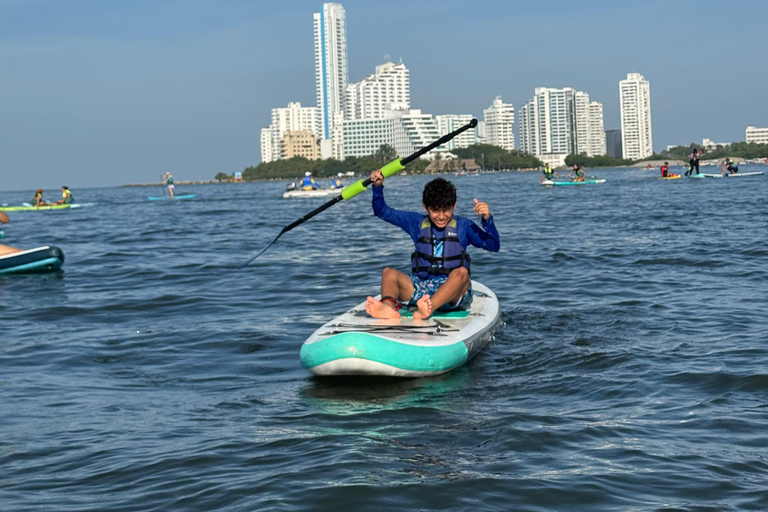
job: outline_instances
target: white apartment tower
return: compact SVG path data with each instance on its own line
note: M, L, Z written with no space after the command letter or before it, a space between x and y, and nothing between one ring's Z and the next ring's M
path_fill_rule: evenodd
M484 116L486 135L486 143L500 147L506 150L515 150L513 126L514 122L514 108L512 104L503 103L501 96L497 96L490 107L484 110Z
M438 131L441 136L454 131L469 123L474 117L470 114L464 115L436 115L435 120L437 124ZM465 148L480 142L477 125L475 128L466 130L452 139L446 145L446 149L450 151L457 148Z
M746 139L746 143L768 144L768 128L761 128L753 126L748 126L745 131Z
M623 156L628 159L637 160L650 156L653 152L652 142L650 91L649 83L640 73L629 73L626 79L619 81L620 95L621 123Z
M418 110L388 110L383 113L383 118L375 118L348 120L343 121L343 157L361 157L375 154L384 143L394 148L399 157L404 157L413 153L430 144L440 136L437 123L431 114L425 114ZM443 145L428 153L443 152L447 151Z
M318 117L316 107L302 107L299 102L290 102L287 107L275 108L271 110L271 123L269 127L261 130L261 150L262 162L269 162L283 158L283 140L287 132L308 131L317 136L319 129L317 125Z
M317 103L320 128L321 148L324 159L332 156L333 150L332 140L335 128L340 131L340 125L343 120L344 107L343 103L345 90L348 83L348 66L346 16L345 11L341 5L336 3L324 3L322 12L314 13L314 39Z
M402 62L398 64L387 62L376 67L375 74L369 76L358 82L347 85L345 92L345 110L344 119L350 120L361 119L382 118L385 110L410 110L410 92L409 71Z
M558 89L550 88L536 88L534 97L519 109L520 149L554 166L564 166L566 156L570 154L585 154L589 156L605 155L605 134L603 126L602 104L595 101L591 102L587 93L569 88Z

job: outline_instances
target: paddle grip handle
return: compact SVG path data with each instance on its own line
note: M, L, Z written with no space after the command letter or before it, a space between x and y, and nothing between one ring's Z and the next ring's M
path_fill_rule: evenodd
M342 192L341 196L344 200L348 200L366 190L366 189L372 182L370 178L362 179L355 183L345 188ZM404 169L404 165L399 159L389 163L380 169L385 178L391 176Z

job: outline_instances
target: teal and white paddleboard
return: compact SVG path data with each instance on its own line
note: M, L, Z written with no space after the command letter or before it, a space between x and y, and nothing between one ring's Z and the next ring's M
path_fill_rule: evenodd
M409 377L423 377L441 374L463 365L483 348L494 336L494 332L502 326L498 301L494 293L481 283L473 281L474 298L470 310L436 314L421 322L414 321L411 313L401 309L401 318L393 320L374 319L365 312L365 302L328 322L310 336L303 344L300 353L300 360L304 368L314 375L323 376L344 376L351 375Z
M195 198L197 194L191 194L187 195L176 195L172 198L169 196L150 196L146 198L149 200L179 200Z
M752 176L763 175L765 172L750 172L742 173L741 172L734 174L703 174L703 176L710 178L736 178Z
M693 174L688 176L689 178L702 179L706 177L704 174Z
M571 181L557 181L545 180L540 183L543 185L551 186L574 185L602 184L606 182L606 179L597 179L595 180L589 180L577 182Z

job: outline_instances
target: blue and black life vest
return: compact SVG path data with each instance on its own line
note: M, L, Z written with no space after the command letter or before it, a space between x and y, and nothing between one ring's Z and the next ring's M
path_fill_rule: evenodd
M457 229L457 222L454 218L446 225L443 238L435 239L433 224L426 216L422 222L415 252L412 255L412 273L423 280L430 275L447 275L453 270L462 266L470 270L470 257L460 242Z

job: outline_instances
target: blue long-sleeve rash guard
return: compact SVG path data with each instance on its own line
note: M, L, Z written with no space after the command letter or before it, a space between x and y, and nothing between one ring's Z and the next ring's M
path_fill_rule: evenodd
M500 251L500 239L492 217L482 221L482 228L469 219L459 216L452 216L457 222L458 237L465 250L470 245L493 252ZM408 233L416 244L419 236L424 215L419 213L397 210L390 207L385 203L382 186L372 186L373 197L372 202L374 214L378 217L401 228ZM434 232L436 238L441 239L444 231L435 227Z

